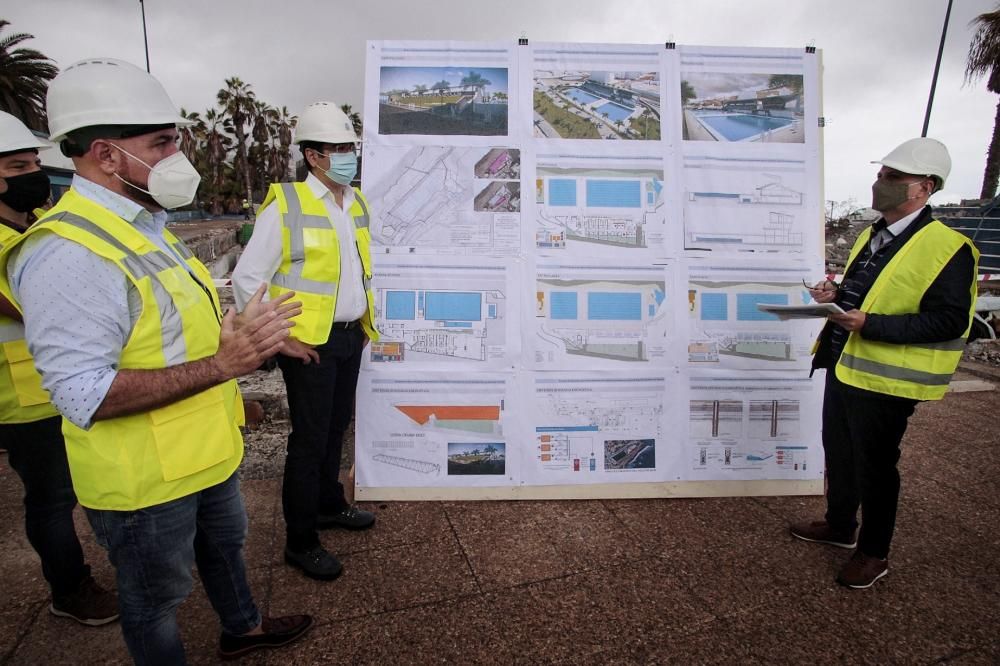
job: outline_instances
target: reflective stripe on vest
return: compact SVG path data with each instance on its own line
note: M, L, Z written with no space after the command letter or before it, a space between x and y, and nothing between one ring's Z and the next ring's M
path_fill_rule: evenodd
M306 279L302 276L305 265L305 230L312 228L327 230L331 228L331 222L327 216L308 215L303 213L300 200L293 184L289 183L280 184L286 202L287 212L281 218L282 223L289 231L290 265L287 273L276 273L272 279L272 284L294 291L332 296L336 295L338 286L336 282Z
M63 431L74 488L81 505L95 509L130 511L178 499L222 482L231 476L242 460L243 444L239 428L243 415L237 383L232 379L161 407L142 412L93 422L86 431L63 419ZM77 244L115 265L141 298L142 308L118 360L118 370L156 370L209 357L218 350L220 330L218 298L207 269L165 228L160 235L164 242L177 250L180 259L163 250L127 222L70 189L45 220L25 234L21 240L38 231L49 231ZM0 292L11 295L4 279L8 251L0 259Z
M272 184L262 206L279 205L279 222L282 227L282 258L278 269L270 280L269 296L273 298L292 289L297 293L295 299L303 302L303 312L293 319L296 325L291 332L293 337L308 344L321 344L327 341L336 309L341 267L341 250L352 251L350 239L341 238L324 202L313 194L308 185L302 182ZM348 212L354 223L354 248L360 260L367 310L360 322L370 340L377 341L378 333L374 325L374 297L371 290L371 263L369 234L370 216L368 207L361 192L354 189L354 201Z
M94 223L80 216L70 212L63 212L47 219L46 222L58 221L71 225L95 236L117 249L124 255L121 261L135 280L149 276L156 303L160 314L162 345L167 366L184 362L187 358L186 346L182 332L183 328L181 317L170 295L160 280L158 274L162 271L176 268L176 262L158 249L138 256L116 238ZM186 259L193 257L189 250Z
M0 424L31 423L58 415L57 409L51 404L49 394L42 388L41 377L36 370L24 339L24 327L19 321L0 315ZM0 246L5 246L17 241L21 237L19 233L0 223Z
M968 324L961 337L941 342L898 344L867 340L857 332L851 333L835 369L837 379L848 385L894 396L919 400L934 400L942 398L962 356L972 319L976 289L975 266L970 279L971 301ZM924 295L953 256L965 245L969 247L977 265L979 253L967 238L935 220L914 233L880 272L860 307L864 312L874 315L896 315L918 313ZM856 258L870 235L869 229L858 238L847 265Z

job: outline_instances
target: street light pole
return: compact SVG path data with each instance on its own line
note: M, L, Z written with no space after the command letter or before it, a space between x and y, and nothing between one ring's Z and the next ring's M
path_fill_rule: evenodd
M930 117L940 66L942 55L946 37L953 0L948 0L948 4L944 22L938 51L927 104L921 137L926 137L928 129Z
M146 24L144 8L144 0L139 0L142 16L143 31L145 54L147 73L151 72L150 71L149 59L148 42L146 28Z

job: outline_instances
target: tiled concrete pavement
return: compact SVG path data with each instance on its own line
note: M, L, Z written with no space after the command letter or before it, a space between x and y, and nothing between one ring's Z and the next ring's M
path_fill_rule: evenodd
M318 624L299 644L243 660L253 664L562 663L566 664L701 663L805 663L1000 664L1000 434L1000 390L956 394L918 409L902 449L903 492L889 575L868 591L850 591L832 582L848 552L793 540L786 532L789 521L822 516L822 498L804 497L604 501L389 503L372 505L380 521L374 530L361 534L325 533L323 542L344 559L345 575L331 583L310 582L281 563L282 536L278 479L247 481L243 486L251 521L247 557L258 602L268 613L310 612ZM114 664L128 661L117 625L92 630L48 614L46 586L21 528L19 482L6 464L0 465L0 664ZM179 613L191 663L214 663L218 624L199 587ZM99 581L110 582L112 572L81 514L78 526Z

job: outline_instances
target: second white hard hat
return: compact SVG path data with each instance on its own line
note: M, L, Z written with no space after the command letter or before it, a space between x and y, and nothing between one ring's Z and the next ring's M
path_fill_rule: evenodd
M293 143L298 144L304 141L333 144L344 143L356 143L360 141L349 118L336 103L323 101L308 105L299 116L296 124Z
M51 145L33 134L21 120L8 113L0 111L0 153L8 153L21 150L38 150L51 148Z
M908 140L899 145L883 158L871 163L883 165L904 173L914 175L927 175L935 177L937 184L936 191L942 188L951 170L951 158L945 145L936 139L922 137Z
M131 63L111 58L94 58L75 63L62 70L49 84L46 106L52 142L60 142L70 132L87 127L109 125L190 125L192 122L181 117L162 85L155 77Z

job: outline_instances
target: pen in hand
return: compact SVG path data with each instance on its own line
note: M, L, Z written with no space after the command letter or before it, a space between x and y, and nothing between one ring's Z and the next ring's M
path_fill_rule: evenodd
M839 285L835 282L831 280L823 280L811 286L802 280L803 285L808 291L813 300L818 303L830 303L835 301Z

